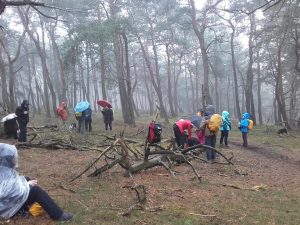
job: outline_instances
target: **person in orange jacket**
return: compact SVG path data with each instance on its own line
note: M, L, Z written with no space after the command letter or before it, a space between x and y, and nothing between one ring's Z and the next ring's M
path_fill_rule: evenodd
M188 140L189 139L191 138L193 125L192 124L190 120L179 119L173 126L173 129L175 137L176 142L178 147L183 148L185 148L187 144ZM185 130L187 130L187 134L185 134Z
M61 102L61 103L57 109L57 113L59 117L60 117L64 124L65 124L66 120L67 122L68 116L68 110L66 106L66 103L65 102Z

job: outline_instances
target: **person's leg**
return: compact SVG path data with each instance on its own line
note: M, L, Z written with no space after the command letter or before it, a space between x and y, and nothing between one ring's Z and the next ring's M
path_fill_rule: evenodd
M112 121L110 121L109 124L110 131L112 131Z
M26 122L24 129L24 137L23 138L24 142L27 142L27 124Z
M85 130L85 121L86 120L82 119L80 121L80 133L82 133L83 134Z
M184 135L180 134L180 146L179 147L183 149L185 148L185 144L189 143L187 141L187 137Z
M175 139L176 142L178 147L179 147L181 143L180 139L181 141L181 134L179 129L177 125L175 124L174 123L173 128Z
M26 134L26 130L25 132L26 128L26 125L24 123L20 122L19 125L20 132L19 136L18 141L23 142L27 141L26 140L26 136L25 138Z
M105 129L107 132L108 128L108 122L105 122Z
M247 133L246 132L242 132L243 142L243 147L247 147L248 146L247 141Z
M229 131L224 131L224 140L225 146L228 146L228 135Z
M220 145L223 145L224 133L223 129L221 132Z
M205 139L205 145L210 146L211 146L211 137L210 136L206 136ZM206 154L207 160L211 160L212 158L211 154L211 150L210 149L206 149Z
M211 138L211 147L215 148L216 144L216 135L212 135ZM216 157L216 152L212 150L211 151L211 158L213 161Z
M81 125L80 120L77 120L78 124L77 130L79 134L80 133Z
M39 203L43 208L49 215L52 219L56 220L60 219L63 214L63 212L62 210L54 201L43 189L38 186L32 186L30 190L29 195L26 201L23 206L25 209L29 209L31 205L35 202Z
M85 131L88 131L88 126L89 122L86 118L84 122L85 124Z
M90 118L89 123L89 132L93 131L92 130L92 120Z

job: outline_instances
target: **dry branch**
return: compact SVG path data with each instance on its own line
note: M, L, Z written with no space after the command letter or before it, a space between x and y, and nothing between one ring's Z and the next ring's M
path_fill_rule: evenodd
M72 179L69 183L70 183L82 176L85 172L86 172L100 160L100 158L113 148L120 140L121 139L117 139L117 140L102 152L93 163L82 172L79 175Z

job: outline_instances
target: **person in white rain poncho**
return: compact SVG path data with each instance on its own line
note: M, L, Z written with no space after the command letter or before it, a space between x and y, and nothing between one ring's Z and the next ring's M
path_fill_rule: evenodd
M16 147L12 145L0 143L0 219L6 219L10 218L16 214L20 210L28 210L31 205L36 202L39 203L52 219L62 221L72 220L72 214L63 212L59 207L49 196L45 191L38 186L36 180L29 180L23 176L20 176L16 170L18 166L18 155Z
M27 181L24 176L19 176L15 168L17 167L18 163L17 149L14 146L6 144L0 144L0 216L4 218L9 218L16 214L23 205L27 199L29 194L30 187Z

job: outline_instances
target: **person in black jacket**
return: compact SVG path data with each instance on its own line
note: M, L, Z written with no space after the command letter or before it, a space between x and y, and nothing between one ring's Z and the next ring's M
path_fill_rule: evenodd
M20 133L18 139L19 142L26 142L27 140L27 125L29 121L29 104L28 100L23 100L21 106L17 107L16 110L15 114L17 115L17 120L19 125Z
M106 132L108 129L108 125L110 129L111 132L112 130L112 122L114 119L113 115L113 111L112 109L108 107L103 107L105 108L101 111L102 113L104 118L105 128Z

